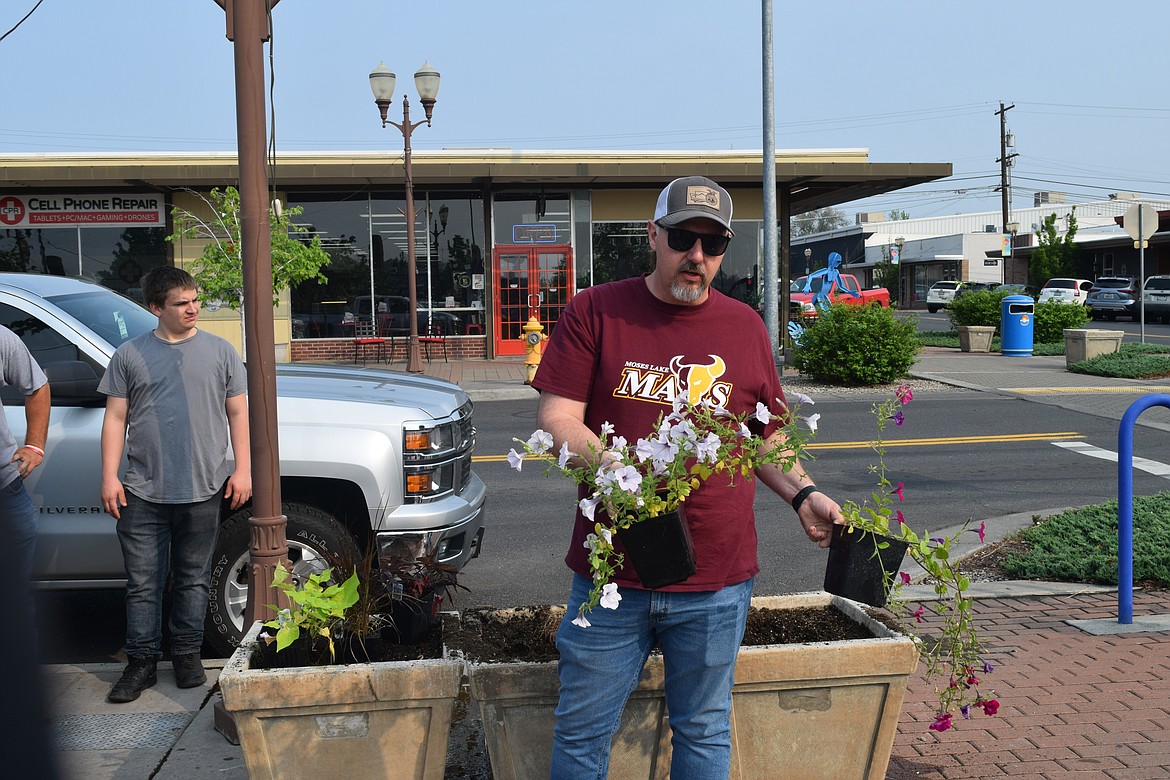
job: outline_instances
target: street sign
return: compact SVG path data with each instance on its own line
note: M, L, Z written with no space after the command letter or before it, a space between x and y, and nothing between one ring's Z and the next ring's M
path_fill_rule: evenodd
M1135 241L1145 241L1151 237L1157 232L1159 219L1157 210L1149 204L1139 204L1131 207L1127 210L1123 218L1123 227L1127 234Z

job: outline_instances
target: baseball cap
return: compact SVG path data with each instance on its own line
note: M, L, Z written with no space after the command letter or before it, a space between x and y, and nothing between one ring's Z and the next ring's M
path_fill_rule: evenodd
M732 198L725 189L711 180L700 176L691 176L674 180L662 190L657 200L653 221L666 227L672 227L689 219L698 218L710 219L718 223L734 235L731 225L732 213Z

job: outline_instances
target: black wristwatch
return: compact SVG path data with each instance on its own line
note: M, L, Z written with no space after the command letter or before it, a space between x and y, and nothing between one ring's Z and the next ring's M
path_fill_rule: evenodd
M813 485L809 485L798 492L793 498L791 502L792 508L798 513L801 506L811 494L821 492L817 486Z

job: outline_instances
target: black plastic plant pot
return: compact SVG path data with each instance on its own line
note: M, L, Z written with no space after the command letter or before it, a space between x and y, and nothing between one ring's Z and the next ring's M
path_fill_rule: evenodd
M681 506L675 510L655 517L647 518L619 531L617 535L625 550L625 562L632 566L643 586L649 589L661 588L684 581L695 572L694 544Z
M443 595L436 585L427 589L417 598L407 597L394 602L391 611L391 624L383 628L380 633L383 640L394 644L411 645L419 644L430 630L440 609L443 599Z
M877 607L884 607L887 601L892 580L899 570L908 547L906 542L888 537L881 537L856 531L848 534L846 526L834 525L824 581L824 590L829 593ZM877 549L878 539L888 544L884 549ZM891 573L891 580L887 580L883 575L883 571Z

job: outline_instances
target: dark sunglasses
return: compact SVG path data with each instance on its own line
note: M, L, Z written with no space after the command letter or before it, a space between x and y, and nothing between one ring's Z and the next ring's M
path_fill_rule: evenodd
M660 230L666 231L667 237L667 244L673 250L680 252L688 252L694 245L696 240L701 241L702 250L705 255L712 256L721 256L725 253L731 237L724 235L703 234L679 228L672 228L659 225Z

